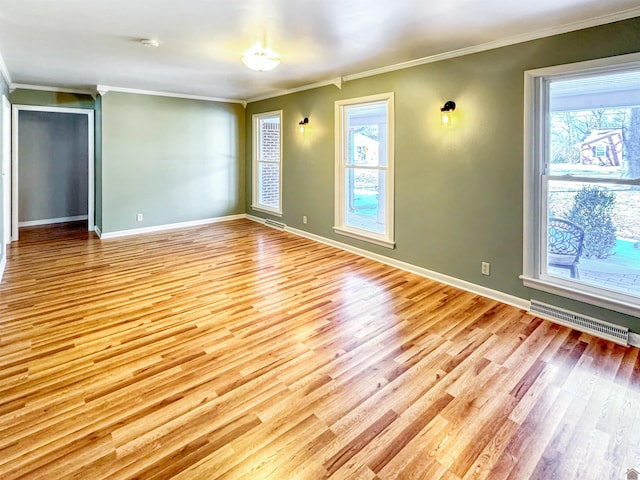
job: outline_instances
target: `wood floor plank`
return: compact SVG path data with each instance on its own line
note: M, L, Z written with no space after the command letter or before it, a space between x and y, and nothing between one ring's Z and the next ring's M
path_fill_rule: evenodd
M21 229L20 241L9 246L5 277L0 286L0 477L9 479L226 479L271 480L364 479L493 480L618 478L626 468L640 468L640 356L637 349L624 347L545 321L516 308L321 244L242 219L206 226L101 241L80 223Z

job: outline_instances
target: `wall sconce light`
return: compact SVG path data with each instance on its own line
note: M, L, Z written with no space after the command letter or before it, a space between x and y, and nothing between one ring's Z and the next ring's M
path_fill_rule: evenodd
M449 100L440 108L441 114L441 122L443 126L448 126L451 122L451 116L452 112L456 110L456 105L454 101Z
M309 121L308 117L304 117L299 123L299 125L300 133L304 133L305 131L306 126L309 124Z

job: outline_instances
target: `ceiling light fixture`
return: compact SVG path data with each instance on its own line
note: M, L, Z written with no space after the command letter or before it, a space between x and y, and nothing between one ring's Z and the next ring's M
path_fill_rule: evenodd
M250 69L258 71L269 71L275 68L279 65L280 61L278 54L271 49L263 47L261 43L258 43L253 46L244 52L241 58L242 62Z

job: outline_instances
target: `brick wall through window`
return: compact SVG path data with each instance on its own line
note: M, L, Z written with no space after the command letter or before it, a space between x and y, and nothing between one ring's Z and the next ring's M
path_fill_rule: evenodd
M275 208L279 208L280 198L280 162L281 150L280 143L281 139L279 122L271 122L267 120L260 121L260 156L258 160L259 172L259 203L268 206Z

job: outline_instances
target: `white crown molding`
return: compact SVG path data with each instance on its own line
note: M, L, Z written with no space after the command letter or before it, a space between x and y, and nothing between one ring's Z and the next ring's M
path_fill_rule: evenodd
M545 29L509 37L478 45L441 53L413 60L366 71L338 77L340 81L330 80L315 83L276 93L254 97L246 100L249 103L325 86L332 84L339 88L343 87L341 83L413 67L472 54L534 40L624 20L640 16L640 6L623 11L600 16Z
M68 93L73 94L93 96L96 93L90 90L68 88L36 85L15 83L10 83L10 91L12 92L17 89L22 89L40 91L47 91L61 93Z
M467 55L534 40L615 22L640 16L640 7L624 10L624 11L592 18L536 31L517 35L478 45L442 53L363 72L343 76L344 81L348 81L412 67Z
M558 26L513 36L478 45L441 53L413 60L366 71L342 76L289 89L245 99L233 99L145 90L101 85L97 85L95 91L22 84L12 84L10 75L3 58L0 52L0 72L12 91L17 88L89 95L95 97L97 91L101 96L110 91L146 95L240 104L244 107L249 103L331 85L341 89L343 82L359 79L449 59L552 36L624 20L640 16L640 7L635 7L623 11L591 18Z
M108 87L101 85L96 85L96 94L97 94L101 96L107 95L105 94L109 92L109 87Z
M246 100L246 103L250 103L271 98L274 98L290 94L322 87L333 85L340 89L342 88L343 77L337 77L328 80L317 82L310 84L290 89L278 91L277 93L266 94L250 98Z
M246 104L244 100L213 97L164 92L144 90L102 85L97 85L96 88L97 92L102 96L109 92L127 93L132 94L155 96L165 97L186 99L206 101L228 103Z

